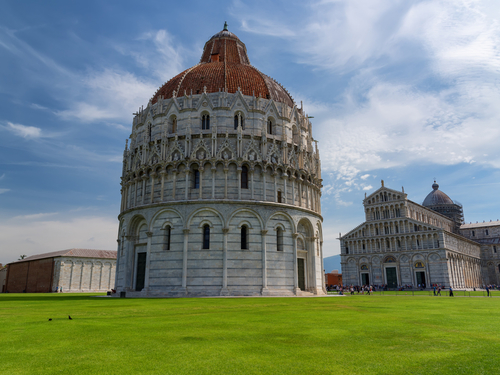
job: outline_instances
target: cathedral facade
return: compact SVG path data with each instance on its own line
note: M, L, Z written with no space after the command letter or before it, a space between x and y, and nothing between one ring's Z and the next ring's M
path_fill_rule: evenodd
M131 296L292 295L325 293L323 278L321 195L322 180L319 153L312 136L312 126L308 117L281 85L252 66L247 55L246 47L225 25L224 30L212 36L205 45L200 63L172 78L157 91L147 105L134 114L130 143L125 147L121 185L122 200L119 221L116 291Z
M421 205L408 199L404 191L398 191L385 187L382 180L382 187L364 199L365 222L346 234L340 237L343 279L345 285L387 285L390 289L406 285L429 287L434 284L461 289L481 287L491 284L500 284L500 221L486 223L464 224L462 206L448 197L435 182L432 186L432 190Z

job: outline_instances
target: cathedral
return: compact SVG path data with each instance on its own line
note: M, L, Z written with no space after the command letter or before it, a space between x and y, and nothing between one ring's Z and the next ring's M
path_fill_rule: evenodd
M302 106L298 107L291 96L283 86L251 65L245 44L225 26L223 30L212 36L206 43L199 63L175 76L158 89L146 106L134 113L131 136L125 147L121 183L121 208L119 216L118 250L115 288L120 296L257 296L318 295L325 294L323 278L321 195L322 179L319 152L312 135L312 125Z
M434 284L459 289L468 289L493 284L500 285L500 221L464 224L462 205L454 201L440 189L435 181L431 190L421 205L409 200L406 193L385 187L382 180L382 187L364 199L365 222L344 235L340 236L343 279L345 285L387 285L390 289L406 285L430 287Z

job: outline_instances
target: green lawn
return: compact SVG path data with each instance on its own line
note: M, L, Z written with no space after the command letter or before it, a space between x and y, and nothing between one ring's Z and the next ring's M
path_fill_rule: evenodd
M430 374L440 373L461 374L499 374L500 353L499 322L500 298L467 298L357 295L353 297L297 298L189 299L137 299L97 298L89 295L63 294L0 294L0 361L2 374L46 374L51 373L74 374L120 374L143 373L172 374ZM74 320L66 318L70 313Z

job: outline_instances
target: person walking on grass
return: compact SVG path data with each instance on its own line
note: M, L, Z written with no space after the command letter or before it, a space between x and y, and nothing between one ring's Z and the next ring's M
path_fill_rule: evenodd
M436 295L436 287L434 284L433 291L435 297Z
M449 296L452 297L454 296L452 287L450 284L449 291Z
M489 297L490 292L488 291L490 290L488 284L486 287L487 296Z
M437 291L437 295L441 296L441 287L439 284Z

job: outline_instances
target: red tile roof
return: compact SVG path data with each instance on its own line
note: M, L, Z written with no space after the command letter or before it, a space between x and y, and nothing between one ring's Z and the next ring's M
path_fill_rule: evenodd
M239 87L243 95L253 95L286 103L290 107L294 107L294 101L288 92L279 84L250 65L245 45L231 32L223 30L212 37L206 44L199 64L179 74L167 82L157 91L152 99L152 104L156 103L160 95L164 98L172 98L174 90L177 96L196 94L202 94L205 86L207 93L226 91L230 93L236 93Z

